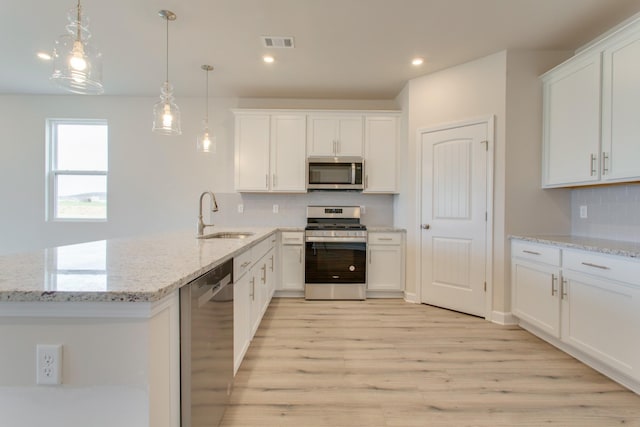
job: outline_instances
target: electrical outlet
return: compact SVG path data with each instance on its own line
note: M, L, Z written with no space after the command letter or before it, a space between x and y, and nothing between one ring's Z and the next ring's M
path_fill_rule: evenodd
M278 213L279 211L279 206L278 204L274 204L273 207L273 213Z
M244 211L244 205L242 204L238 204L237 209L238 213L243 213Z
M360 207L361 214L364 214L362 215L366 214L366 206L362 205Z
M585 205L581 205L579 214L581 219L585 219L588 218L588 213L587 206Z
M37 365L36 380L37 384L42 385L54 385L61 384L62 370L62 345L37 345L36 352Z

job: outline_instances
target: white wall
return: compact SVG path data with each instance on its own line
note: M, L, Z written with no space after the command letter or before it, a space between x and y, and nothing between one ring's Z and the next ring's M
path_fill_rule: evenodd
M3 130L2 151L0 162L0 254L16 252L112 237L138 235L176 229L195 229L199 193L207 189L229 197L234 206L220 205L225 212L212 220L220 224L234 225L238 195L233 191L233 121L232 108L351 108L384 109L396 108L393 101L264 100L260 99L210 98L210 125L217 138L217 155L195 152L195 139L200 130L204 112L203 98L176 99L182 113L182 135L169 137L151 133L153 98L71 96L28 96L0 95L0 125ZM104 118L109 122L108 222L102 223L45 222L45 122L46 118ZM298 218L301 209L295 209L288 217L286 208L277 218L269 212L249 210L238 222L250 222L252 218L261 220L261 225L280 225L294 219L303 223L304 217ZM367 196L362 203L389 208L381 210L375 219L376 225L390 225L393 220L391 196ZM314 203L333 203L336 197L327 194L308 196ZM270 201L289 206L292 200L290 195L270 195ZM264 204L255 204L256 209L264 209Z
M496 168L495 177L504 176L504 160L500 165L500 158L504 159L506 52L501 52L452 68L412 80L408 84L408 136L406 176L403 180L407 184L397 201L396 222L407 225L407 293L416 295L420 280L418 276L420 236L419 225L420 221L416 195L418 188L418 161L416 151L418 129L434 127L442 124L495 115ZM499 209L495 209L495 224L504 220L504 213ZM497 288L503 288L504 284L495 284Z
M568 233L570 213L569 198L560 192L547 192L540 189L541 117L541 87L537 76L566 58L567 53L523 52L511 52L503 51L468 63L410 81L396 100L400 105L408 105L407 145L405 158L406 164L401 181L406 184L396 201L395 223L407 227L407 291L410 299L418 294L420 265L419 252L420 244L419 209L417 205L418 177L418 162L416 151L418 129L491 116L495 117L493 233L492 239L493 247L493 311L502 313L510 311L510 288L508 235L512 233Z

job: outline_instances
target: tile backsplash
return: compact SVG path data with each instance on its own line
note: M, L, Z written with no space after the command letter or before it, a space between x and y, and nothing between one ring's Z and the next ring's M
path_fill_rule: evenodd
M393 226L393 195L367 195L356 192L311 192L306 194L262 194L216 193L216 197L219 207L219 212L212 214L211 221L215 224L222 226L264 226L303 227L306 223L306 206L311 205L347 205L364 206L365 210L361 215L361 222L368 226ZM243 205L243 213L238 213L238 205ZM278 205L278 213L273 212L273 205ZM208 203L208 198L204 201Z
M572 221L572 234L582 236L598 238L640 242L640 184L629 184L575 189L571 193ZM587 218L580 218L580 206L587 206Z

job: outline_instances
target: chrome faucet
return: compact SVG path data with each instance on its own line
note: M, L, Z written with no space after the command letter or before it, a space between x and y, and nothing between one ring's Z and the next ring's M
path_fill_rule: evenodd
M205 224L203 220L203 200L205 195L209 194L213 203L213 207L212 212L218 212L219 209L217 203L214 193L210 191L206 191L201 194L199 201L199 205L198 228L198 236L203 236L204 231L205 227L211 227L215 224Z

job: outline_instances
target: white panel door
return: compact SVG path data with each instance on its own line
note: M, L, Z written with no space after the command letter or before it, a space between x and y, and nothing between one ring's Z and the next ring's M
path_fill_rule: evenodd
M485 281L487 213L487 148L488 126L484 123L421 133L422 158L421 203L422 237L421 241L422 257L422 293L421 302L485 317Z
M640 178L640 125L638 103L640 96L640 38L637 33L631 37L623 40L605 50L603 59L604 63L603 72L603 105L602 166L602 180L607 181L623 181Z
M306 186L306 115L276 115L271 117L271 190L281 192L306 192Z

